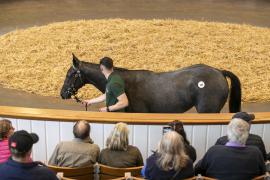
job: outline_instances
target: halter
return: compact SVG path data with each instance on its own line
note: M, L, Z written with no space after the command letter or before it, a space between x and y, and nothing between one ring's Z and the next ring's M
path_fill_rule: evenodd
M82 100L76 96L78 91L75 87L75 84L78 79L78 77L83 85L83 82L80 70L79 70L73 66L73 69L75 69L75 72L71 74L75 74L74 77L73 82L72 82L70 87L67 89L66 93L71 94L69 95L73 96L77 103L82 103ZM85 106L86 112L87 110L87 103Z

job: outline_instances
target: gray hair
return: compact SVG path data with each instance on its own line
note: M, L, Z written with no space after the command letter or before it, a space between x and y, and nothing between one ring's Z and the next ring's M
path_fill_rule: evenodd
M250 125L245 121L241 119L235 118L233 119L232 119L228 126L227 131L227 133L229 141L237 142L241 144L241 145L245 145L248 137L249 135L249 131Z

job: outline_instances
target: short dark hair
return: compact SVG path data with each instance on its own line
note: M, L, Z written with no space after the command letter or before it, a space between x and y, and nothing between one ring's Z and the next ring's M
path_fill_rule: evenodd
M107 57L103 57L100 61L100 65L102 65L106 67L106 68L110 70L111 69L113 68L113 60L111 58Z
M90 126L88 122L86 121L77 121L74 126L73 129L73 133L75 138L83 139L87 139L85 138L89 137L90 131ZM83 127L79 125L82 123L83 123Z

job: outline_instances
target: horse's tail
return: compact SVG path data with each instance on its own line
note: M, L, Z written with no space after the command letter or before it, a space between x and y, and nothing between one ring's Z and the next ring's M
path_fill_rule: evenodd
M229 77L231 81L230 95L229 100L229 110L231 113L240 112L241 110L241 84L239 79L236 75L229 71L223 70L221 71L224 76L225 77Z

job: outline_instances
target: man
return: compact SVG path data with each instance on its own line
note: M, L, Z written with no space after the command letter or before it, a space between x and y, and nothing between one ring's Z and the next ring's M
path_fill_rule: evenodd
M31 158L32 147L38 140L39 139L37 135L32 133L30 134L27 132L23 130L14 133L9 139L9 147L11 151L11 158L5 163L0 167L0 179L3 180L17 179L24 180L58 180L54 172L49 169L39 162L33 162Z
M195 174L201 174L210 177L223 180L242 180L252 179L257 176L263 175L265 172L265 165L263 157L261 153L257 147L251 146L246 146L246 141L248 137L249 131L249 124L245 121L241 119L235 118L229 123L227 131L227 135L229 140L225 145L217 145L213 146L207 151L202 160L197 163L195 167Z
M73 133L75 138L73 141L65 142L60 142L56 147L50 159L48 164L56 166L65 167L79 167L90 166L96 163L96 160L97 162L100 151L98 145L94 144L93 143L90 137L90 126L88 122L84 121L79 121L74 125L73 129Z
M266 162L267 158L265 146L263 141L261 137L257 135L249 133L249 135L246 144L248 146L254 146L258 147L261 152ZM245 121L249 124L249 129L250 131L251 121L255 119L255 115L253 114L249 114L245 112L237 112L232 118L232 119L237 118L241 119ZM227 136L223 136L218 139L215 145L224 145L228 142L228 138Z
M104 112L124 112L126 107L128 106L128 99L125 92L125 85L123 79L117 74L113 71L113 63L112 59L108 57L105 57L100 60L100 69L103 74L107 80L106 89L106 93L96 98L84 101L87 105L95 104L98 103L106 101L106 107L103 107L99 109L99 111Z

